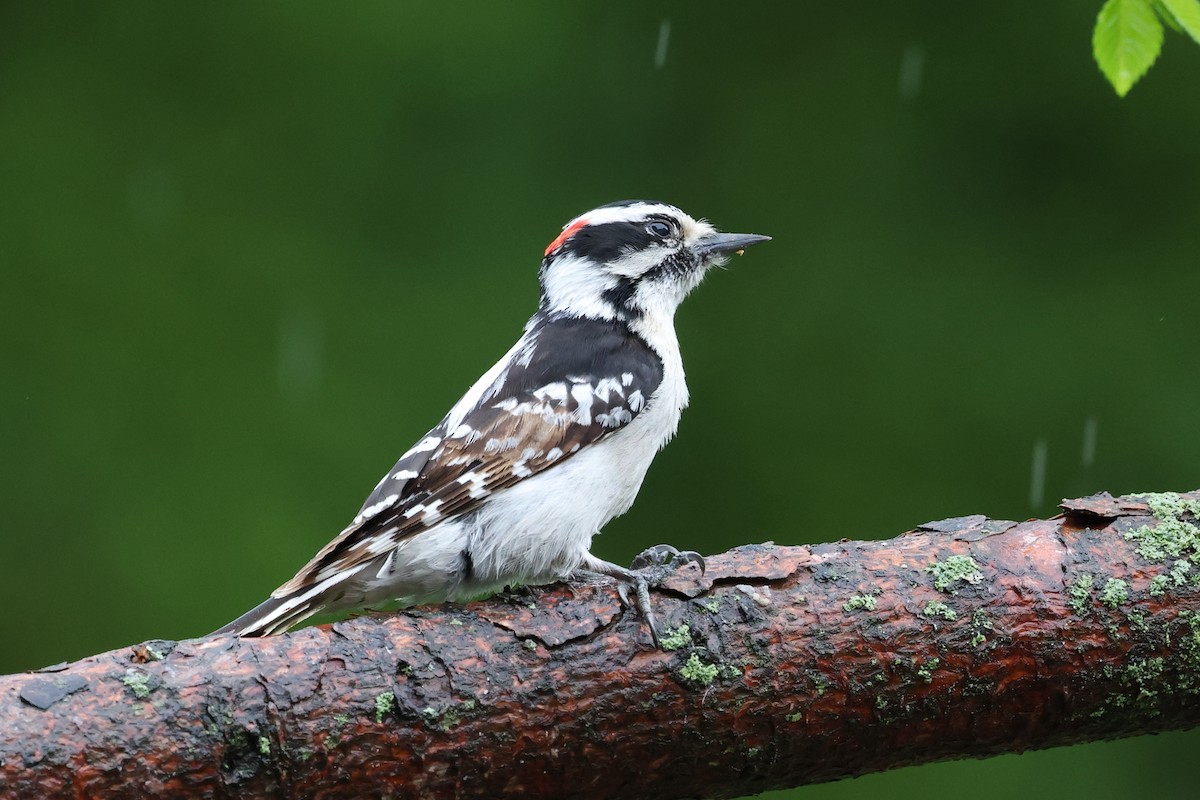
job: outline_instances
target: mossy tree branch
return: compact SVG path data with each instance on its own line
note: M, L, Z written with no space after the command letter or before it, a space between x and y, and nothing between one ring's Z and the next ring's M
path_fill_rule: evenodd
M0 678L0 797L21 797L623 797L727 797L947 758L977 756L1193 726L1200 722L1200 533L1195 524L1200 494L1069 500L1058 518L1017 523L970 517L934 522L886 542L844 542L808 547L747 546L710 558L708 572L680 571L655 595L656 610L670 631L657 651L637 616L622 609L612 586L555 587L533 600L508 598L364 617L267 639L216 638L143 644L40 671Z

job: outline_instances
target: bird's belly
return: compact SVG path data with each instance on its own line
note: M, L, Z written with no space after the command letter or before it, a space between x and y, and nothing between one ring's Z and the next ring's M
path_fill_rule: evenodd
M653 458L675 427L639 417L625 430L588 447L559 464L493 496L475 518L468 541L473 573L469 586L464 585L464 595L499 587L513 581L531 584L547 583L563 578L579 567L589 550L593 535L614 517L626 512L632 505Z

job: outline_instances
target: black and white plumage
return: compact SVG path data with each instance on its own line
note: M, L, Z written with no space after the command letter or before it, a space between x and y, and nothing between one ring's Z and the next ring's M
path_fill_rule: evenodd
M673 437L688 396L673 320L675 310L711 266L768 237L721 233L670 205L647 201L624 201L595 209L572 220L546 249L539 274L541 304L515 345L465 393L443 420L403 455L375 488L352 523L266 601L216 632L251 636L281 632L317 612L358 607L396 598L406 605L469 598L515 583L534 585L553 582L581 571L604 573L637 584L641 608L654 630L644 578L590 554L591 538L612 518L629 510L654 455Z

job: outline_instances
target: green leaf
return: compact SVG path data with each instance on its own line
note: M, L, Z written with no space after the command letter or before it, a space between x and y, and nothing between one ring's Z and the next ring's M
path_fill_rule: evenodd
M1200 0L1157 0L1161 5L1167 9L1177 25L1189 34L1196 42L1200 44Z
M1151 0L1151 5L1161 21L1175 32L1180 33L1184 33L1183 29L1176 20L1173 14L1163 5L1162 0Z
M1124 97L1133 85L1153 64L1160 52L1163 39L1162 26L1147 0L1108 0L1099 12L1093 36L1093 54L1101 70L1113 86L1118 96Z

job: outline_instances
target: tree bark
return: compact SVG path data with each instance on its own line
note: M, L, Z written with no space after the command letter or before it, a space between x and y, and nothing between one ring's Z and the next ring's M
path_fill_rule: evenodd
M703 577L693 565L674 573L654 595L655 609L667 634L657 650L637 613L623 609L613 585L554 587L539 595L366 616L265 639L214 637L178 642L155 641L0 680L0 798L168 797L619 798L731 797L948 758L971 757L1194 726L1200 721L1200 568L1199 492L1116 498L1105 495L1065 502L1058 518L1017 523L972 516L929 523L889 541L796 546L750 545L711 557Z

